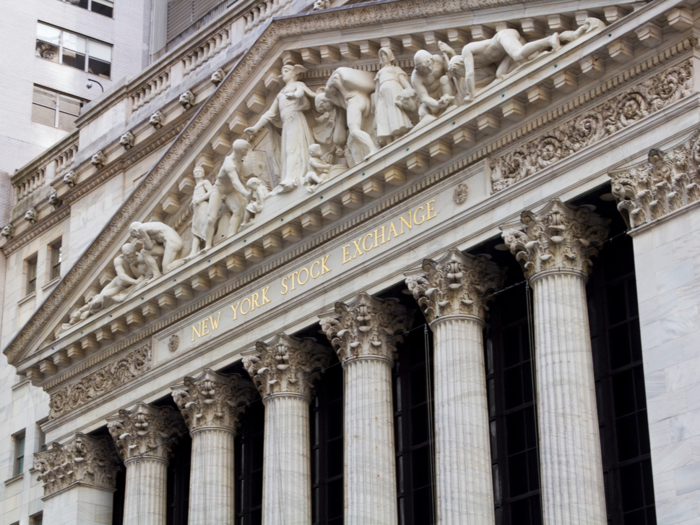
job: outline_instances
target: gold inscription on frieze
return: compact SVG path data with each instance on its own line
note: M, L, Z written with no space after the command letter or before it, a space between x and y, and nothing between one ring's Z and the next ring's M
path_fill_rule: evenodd
M221 315L221 311L219 311L215 320L214 316L210 316L198 322L197 325L192 325L192 341L195 341L195 338L201 337L209 334L213 331L217 330L218 328Z
M296 290L296 285L303 286L309 281L309 278L316 279L332 270L327 266L327 262L330 255L327 255L322 258L315 261L309 267L305 267L297 271L290 274L282 279L281 284L283 288L281 291L281 295L285 295L291 290Z
M256 292L247 297L230 306L233 312L233 320L237 320L239 314L243 316L266 304L272 302L267 296L270 286L262 288L260 293Z

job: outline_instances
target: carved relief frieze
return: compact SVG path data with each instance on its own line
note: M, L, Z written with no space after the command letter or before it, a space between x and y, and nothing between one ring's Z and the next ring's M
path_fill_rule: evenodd
M50 395L50 410L49 417L53 419L69 412L99 397L147 372L152 366L150 345L147 345L131 352L111 363L86 376L76 383L68 385Z
M687 60L676 66L657 74L607 101L560 125L549 132L504 155L490 159L492 193L500 191L611 135L689 95L692 91L693 65L691 61Z
M700 131L696 131L690 139L665 152L655 148L649 152L647 160L629 168L608 173L612 180L612 192L618 203L618 208L629 228L635 228L660 218L669 213L689 204L700 200Z

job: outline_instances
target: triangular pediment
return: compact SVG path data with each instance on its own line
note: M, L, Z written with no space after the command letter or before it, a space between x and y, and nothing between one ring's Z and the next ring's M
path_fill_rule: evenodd
M401 0L393 2L376 2L275 19L225 77L99 235L5 350L10 362L23 370L37 369L38 363L73 348L77 360L86 353L79 350L114 345L122 339L124 348L130 345L128 337L164 313L227 281L261 267L277 253L289 253L308 236L381 197L384 187L392 188L445 166L454 171L486 157L472 152L480 141L487 141L525 115L528 96L535 111L546 111L553 90L567 95L577 89L576 76L582 74L582 61L610 48L610 37L601 38L603 23L573 37L562 37L562 49L532 48L540 56L511 69L503 80L478 86L475 98L435 111L434 117L422 119L408 100L403 114L413 131L398 132L400 123L391 128L397 135L387 139L371 121L358 124L367 137L349 134L339 123L347 121L348 88L357 89L368 102L358 113L366 119L382 102L375 86L382 82L378 49L390 47L396 57L396 76L410 77L416 52L422 48L437 56L446 54L439 41L457 51L468 42L485 41L500 29L511 29L517 21L519 33L533 42L552 38L548 25L561 23L564 34L579 14L573 9L561 13L558 23L545 2L531 2L523 12L522 2L490 0L485 2ZM280 74L286 65L304 66L294 71L310 93L324 92L338 110L326 112L312 105L313 96L302 93L307 106L280 109L278 97L286 97ZM219 173L237 173L242 185L255 178L260 183L247 185L254 198L225 206L234 188L219 189L222 206L212 206L200 213L192 198L208 192L210 204ZM235 140L248 138L251 151L236 157ZM615 38L628 39L624 17L615 22ZM319 144L317 167L310 167L308 145ZM194 236L213 246L201 254L192 249ZM331 94L333 74L346 67L347 78L336 78L341 88ZM130 261L121 250L129 242L141 255ZM120 271L139 284L114 285ZM600 64L591 59L590 79L599 73ZM142 250L152 242L162 249L146 254ZM198 166L205 170L199 185L193 173ZM635 14L653 19L658 14L641 9ZM163 276L154 278L150 254ZM464 97L463 87L454 82L455 97ZM255 218L242 229L230 224L247 220ZM285 136L285 125L295 126L293 135ZM603 10L584 15L604 19ZM462 159L460 166L450 164L453 155ZM490 152L507 144L512 137L493 146ZM265 126L255 126L264 115L269 117ZM504 20L494 23L496 7ZM296 162L295 176L287 167ZM306 176L312 170L319 180ZM304 123L288 124L296 118Z

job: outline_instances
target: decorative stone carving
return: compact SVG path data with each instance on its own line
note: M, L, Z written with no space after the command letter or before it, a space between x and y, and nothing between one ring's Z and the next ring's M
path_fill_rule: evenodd
M64 184L65 184L71 188L75 186L77 179L77 175L74 170L70 170L69 172L64 175L63 180Z
M655 75L641 83L627 89L622 93L569 121L559 125L549 132L502 156L490 159L492 189L493 193L504 189L524 178L530 176L586 147L591 145L689 95L692 91L693 66L690 61L685 61L680 64Z
M127 151L133 147L135 140L135 135L130 131L128 131L122 135L119 142Z
M310 193L314 192L319 185L331 179L331 172L334 166L332 164L328 163L323 160L323 151L320 145L316 144L312 144L309 148L309 155L308 170L304 179L304 185Z
M250 193L250 198L245 210L244 217L241 227L249 225L254 220L255 216L263 211L264 207L264 200L269 196L269 191L265 183L256 177L252 177L247 181L246 186Z
M50 395L49 408L50 406L49 418L54 419L84 405L93 400L98 398L122 385L127 383L151 369L152 364L150 346L147 345L131 352L111 363L86 376L76 383L70 384Z
M593 212L587 207L575 207L564 203L558 199L554 199L538 212L524 211L518 223L501 226L503 240L523 268L525 277L529 279L545 270L567 269L589 274L592 269L592 258L598 254L599 249L608 236L608 221Z
M65 443L53 443L48 450L34 453L34 468L40 472L37 478L44 486L44 496L48 496L68 487L74 484L83 484L106 489L115 489L117 474L122 468L116 450L110 438L106 436L94 437L79 432L72 439Z
M608 173L612 180L612 192L618 203L617 207L629 228L635 228L661 217L688 204L700 200L700 131L696 131L690 139L666 152L656 149L650 150L647 160L629 168Z
M400 97L405 90L415 93L406 73L397 64L392 50L388 47L382 47L379 51L379 58L382 66L375 76L376 104L375 115L375 123L378 142L383 146L390 143L406 134L413 126L411 120L401 105L397 104L397 97Z
M150 116L149 121L149 122L155 129L159 129L162 128L165 118L163 113L159 110L158 110Z
M99 169L103 167L106 161L106 157L103 152L100 149L98 152L94 154L91 158L91 162L95 167Z
M319 315L321 328L338 354L341 361L359 357L370 357L381 358L393 361L396 357L396 344L402 341L402 334L409 330L412 324L412 317L396 298L380 299L361 291L349 304L337 302L332 311Z
M219 83L224 79L226 74L224 70L220 68L215 71L211 75L210 79L212 83L218 86Z
M180 95L179 99L179 103L187 110L191 108L195 103L195 96L189 89Z
M179 347L180 341L179 335L175 334L169 338L168 344L168 348L170 352L176 352Z
M184 245L180 236L172 227L160 222L149 222L143 223L135 222L130 225L129 232L132 238L143 243L141 254L143 258L153 274L153 278L159 278L164 274L182 265L186 261L177 258ZM159 266L156 257L162 257L162 271Z
M157 407L144 403L139 403L131 410L120 410L118 414L107 418L109 431L115 441L117 450L120 456L124 461L141 456L145 456L165 460L169 459L175 438L187 432L183 419L177 411L169 407Z
M312 10L316 11L330 8L331 6L331 1L329 0L315 0Z
M52 206L54 210L60 207L63 203L62 199L59 198L56 190L54 190L50 195L48 199L48 203Z
M196 377L185 377L183 383L172 387L172 395L190 431L205 428L224 428L234 432L238 425L240 415L244 412L246 405L253 401L255 397L255 391L251 382L237 374L231 375L220 374L210 369L205 369Z
M191 205L193 209L192 224L192 248L190 254L186 259L190 259L197 255L201 250L201 245L202 241L206 242L207 223L208 211L208 197L212 187L211 182L205 178L205 172L203 167L197 165L193 172L195 183Z
M3 227L1 232L0 233L8 241L12 239L14 234L14 227L12 223L9 223Z
M304 66L287 63L282 68L281 76L285 84L267 112L263 114L255 125L245 129L246 136L253 136L268 123L281 128L281 137L280 152L277 156L280 160L280 185L276 192L285 192L290 191L302 184L308 162L308 148L314 142L312 130L305 114L311 110L311 103L317 95L298 79L307 70Z
M424 50L418 50L414 57L414 69L410 79L420 104L418 111L419 119L424 124L433 120L442 114L447 107L454 101L455 95L450 79L447 75L448 64L443 55L439 54L434 55Z
M503 286L505 275L503 270L485 255L475 256L463 253L456 249L451 249L444 256L437 260L425 259L422 264L422 269L406 272L406 284L421 308L429 324L437 318L452 315L470 315L484 319L488 310L487 304L490 300L490 294Z
M460 205L464 203L468 198L469 192L469 188L466 183L462 183L455 187L453 194L453 199L456 204Z
M300 339L279 332L269 343L258 341L254 349L247 351L243 353L243 364L263 397L278 394L297 394L308 399L313 398L313 386L322 371L330 362L330 357L327 351L310 338Z
M35 208L31 208L26 212L24 216L24 220L25 220L31 224L32 224L36 223L37 219L37 212Z

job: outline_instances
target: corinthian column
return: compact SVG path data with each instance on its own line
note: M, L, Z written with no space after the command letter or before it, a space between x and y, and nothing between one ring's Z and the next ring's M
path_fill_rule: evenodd
M544 519L546 525L585 525L607 523L594 376L585 287L587 276L591 270L591 259L608 235L607 222L586 207L574 208L556 199L551 201L539 212L524 211L519 223L502 226L504 241L521 264L534 293L534 315L538 425L540 434L541 485Z
M94 437L79 433L66 443L53 443L50 449L35 454L34 466L40 473L37 479L44 484L44 499L43 523L50 525L56 525L66 523L78 523L86 525L96 525L104 523L102 517L111 516L117 473L122 468L113 443L109 437Z
M397 523L397 503L391 369L396 357L396 344L401 341L401 335L411 328L412 320L397 299L379 299L361 292L349 304L337 303L332 311L320 315L321 327L336 351L345 369L344 443L345 487L345 525L365 525L370 524L393 525Z
M235 489L234 458L234 441L240 415L244 410L244 405L252 401L255 395L252 384L238 375L223 375L206 368L198 377L185 377L183 383L172 387L172 395L183 417L192 437L192 449L188 525L207 525L217 523L233 523L235 515L234 496Z
M485 256L474 257L453 249L437 261L424 259L422 270L406 273L406 284L421 308L434 333L435 419L437 501L438 524L463 525L495 523L488 407L485 377L483 341L483 329L488 294L503 285L503 272Z
M263 523L285 525L308 524L312 522L309 420L309 403L313 396L313 385L320 372L330 361L328 353L311 339L298 339L280 332L269 343L257 342L255 349L243 353L243 364L258 388L265 404L265 424L263 478Z
M124 508L124 525L166 525L167 466L174 438L186 431L181 416L174 410L168 407L159 408L143 403L139 403L131 410L120 410L118 414L107 419L109 431L115 441L117 449L126 466L126 490Z

